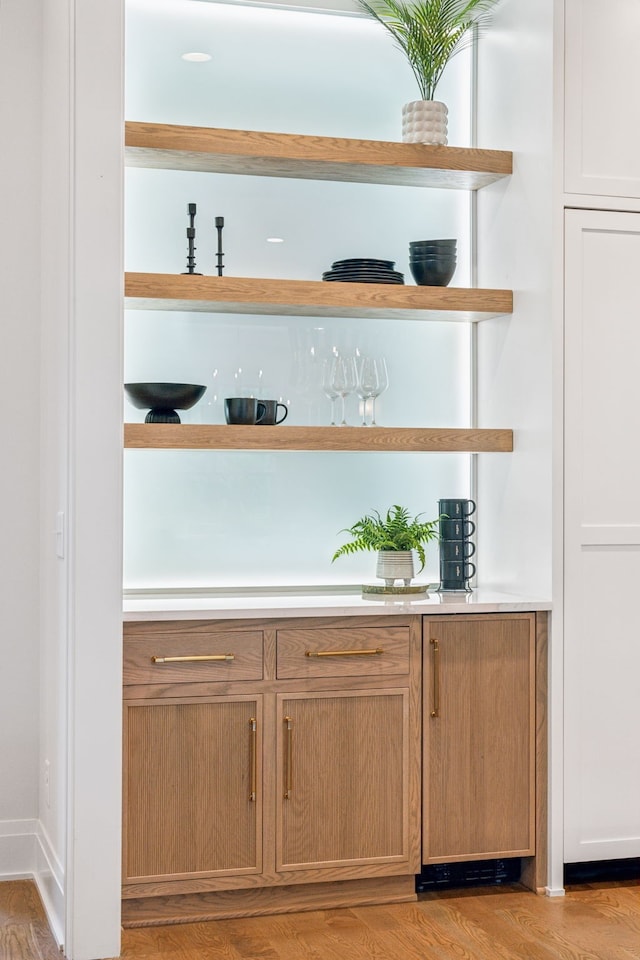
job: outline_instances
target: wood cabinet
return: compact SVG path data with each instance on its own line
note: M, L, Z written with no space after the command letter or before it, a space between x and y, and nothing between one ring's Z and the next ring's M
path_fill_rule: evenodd
M565 93L565 190L569 193L625 198L640 198L640 177L637 160L640 149L640 132L637 124L629 116L629 103L640 83L640 64L637 53L638 31L638 12L636 0L610 0L605 17L600 0L565 0L565 69L564 73Z
M540 803L543 777L541 757L537 756L538 723L536 677L536 618L534 614L477 615L473 616L424 617L423 733L423 863L433 863L522 856L531 858L536 853L537 779ZM538 837L538 850L544 840Z
M414 876L420 867L420 693L421 617L370 617L302 621L130 623L125 626L125 749L123 917L128 926L151 921L274 912L281 909L414 899Z

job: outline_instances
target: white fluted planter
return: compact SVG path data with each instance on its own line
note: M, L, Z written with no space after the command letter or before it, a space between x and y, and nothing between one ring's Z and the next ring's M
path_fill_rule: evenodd
M402 141L408 143L419 143L435 145L447 145L448 118L448 109L443 102L428 100L420 100L405 104L402 109Z
M376 576L381 579L384 579L386 586L393 586L396 579L403 580L405 587L409 585L415 573L414 560L412 551L384 551L380 550L377 556Z

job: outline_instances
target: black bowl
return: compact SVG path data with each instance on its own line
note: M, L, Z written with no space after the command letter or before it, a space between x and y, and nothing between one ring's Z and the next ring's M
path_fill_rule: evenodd
M456 242L446 244L444 240L425 240L424 243L409 243L409 250L413 251L420 250L455 250L457 246Z
M439 266L456 266L458 260L454 257L412 257L408 263L427 266L432 265Z
M410 241L409 246L411 249L426 246L455 247L457 243L457 239L435 239L431 240Z
M456 270L456 263L448 261L437 261L423 262L418 261L410 263L410 270L417 285L438 286L447 286L451 280Z
M150 409L145 419L145 423L177 423L181 422L176 410L187 410L194 406L202 397L206 389L205 385L178 383L128 383L123 386L126 393L135 407L139 409Z

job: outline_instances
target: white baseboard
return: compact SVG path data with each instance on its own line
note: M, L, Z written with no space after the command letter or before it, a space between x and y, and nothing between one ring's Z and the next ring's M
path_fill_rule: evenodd
M64 870L52 846L46 831L40 821L36 819L27 820L0 821L0 881L24 879L34 879L46 912L48 921L58 946L62 946L64 937Z
M564 888L557 888L545 887L545 894L547 897L554 898L563 897L565 896L565 892Z
M65 916L64 869L57 855L52 846L47 833L41 822L37 820L36 853L34 871L33 875L43 903L52 932L59 947L62 948L64 944Z
M33 877L36 858L36 834L38 821L34 819L23 820L8 820L0 821L0 880L6 880L23 879Z

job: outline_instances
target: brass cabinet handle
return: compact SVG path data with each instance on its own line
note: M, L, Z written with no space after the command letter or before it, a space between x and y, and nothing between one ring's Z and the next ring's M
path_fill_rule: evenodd
M382 655L385 651L381 648L377 648L375 649L347 650L345 651L320 651L316 652L312 651L305 651L305 657L335 657L358 656L371 656Z
M431 718L437 718L440 716L440 678L439 674L440 668L440 655L439 640L430 637L430 643L432 647L433 671L433 707L431 711Z
M219 661L233 661L236 657L232 654L220 654L216 655L194 655L167 657L163 657L151 656L152 662L161 664L168 663L206 662Z
M256 802L257 796L257 719L253 717L249 719L250 731L250 761L251 771L250 769L251 781L249 800L251 802Z
M285 783L284 799L289 799L292 789L292 732L293 718L290 716L285 716L284 721L286 725L286 760Z

